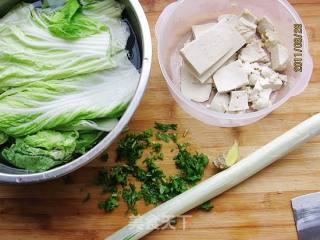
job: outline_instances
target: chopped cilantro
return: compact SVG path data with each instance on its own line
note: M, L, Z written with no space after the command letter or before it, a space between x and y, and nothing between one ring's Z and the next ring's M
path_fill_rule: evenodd
M83 203L88 202L91 198L91 194L89 193L88 192L82 201Z
M174 218L170 220L170 225L174 226L177 225L177 218Z
M103 169L99 171L98 176L96 180L97 185L98 185L102 186L103 190L104 193L109 192L113 193L118 191L117 190L117 185L126 186L127 184L128 172L126 168L123 166L116 166L111 169L112 170Z
M214 207L212 203L210 202L212 201L208 201L204 203L200 206L200 208L201 210L206 211L211 211Z
M152 143L152 148L154 152L159 153L160 153L162 146L162 144L160 143Z
M167 133L159 132L156 134L156 138L159 140L163 141L167 143L169 143L170 140L174 141L172 142L177 142L177 134L175 133Z
M159 200L160 198L161 202L164 202L171 199L187 190L188 190L188 186L186 182L182 177L178 176L171 176L162 187L162 191L160 197L159 195Z
M118 200L119 200L118 194L117 193L113 193L107 200L99 202L98 207L106 212L110 212L112 211L119 206Z
M204 174L204 171L209 162L208 157L204 154L194 153L196 154L191 154L187 149L187 145L183 144L178 144L179 151L178 154L173 158L176 162L176 166L180 169L185 180L190 184L194 184L201 180Z
M164 124L156 122L155 121L155 125L154 128L162 132L169 132L167 131L172 130L176 131L177 129L177 124Z
M135 185L131 184L130 183L129 188L125 188L123 191L122 196L125 202L127 203L128 207L128 211L129 211L135 215L139 214L135 206L137 201L141 199L141 193L136 191L136 189Z
M206 155L199 153L192 154L187 150L188 144L178 144L178 137L176 132L177 128L177 124L167 124L155 123L155 127L158 131L155 135L157 141L153 141L153 130L149 129L143 132L131 133L127 133L118 143L117 151L118 159L125 162L120 165L108 169L104 169L99 172L96 183L102 187L104 193L108 192L113 194L108 199L99 203L99 208L109 212L118 206L119 197L122 196L123 200L127 203L128 211L136 215L138 212L136 208L136 202L143 199L146 205L150 204L157 205L169 200L186 191L190 187L202 179L205 168L208 164L208 158ZM176 147L170 150L174 152L177 148L178 152L174 158L177 167L180 171L179 174L172 176L167 176L161 168L157 165L157 161L165 159L162 151L162 145L159 141L168 142L173 141ZM128 184L128 178L129 174L141 182L141 192L137 191L134 184ZM205 209L213 208L208 204L201 208ZM141 160L146 153L149 155L142 161ZM143 166L137 165L139 159ZM186 130L183 137L187 135L188 131Z
M119 141L117 151L119 161L120 160L125 160L129 163L127 164L132 166L136 164L137 160L141 158L144 151L147 148L151 145L151 140L149 139L153 136L153 132L151 128L141 133L131 133L127 134L124 138Z

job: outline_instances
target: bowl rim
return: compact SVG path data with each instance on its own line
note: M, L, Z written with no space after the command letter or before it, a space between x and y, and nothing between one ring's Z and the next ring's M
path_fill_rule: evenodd
M157 50L158 54L158 58L161 71L170 89L177 98L185 104L188 108L192 108L195 113L203 115L210 118L217 118L221 120L240 120L256 119L258 120L267 115L288 101L291 97L295 96L296 92L300 92L298 88L299 84L296 85L293 90L292 89L293 94L288 94L270 107L259 111L240 114L223 113L212 111L209 112L205 107L199 107L199 104L190 100L183 96L171 79L162 62L160 55L161 50L159 42L159 33L160 25L166 25L166 20L168 21L170 16L173 15L175 9L186 0L177 0L179 1L170 4L164 9L159 18L156 24L156 29L155 29L158 40ZM304 48L303 57L303 62L308 62L310 69L300 78L305 78L305 86L303 86L303 90L308 84L311 79L311 75L313 71L313 61L311 55L309 51L309 42L307 32L304 24L301 18L297 12L291 4L286 0L277 0L291 15L294 20L299 24L301 24L303 29L303 50ZM168 9L169 15L163 18L163 13ZM185 111L190 113L184 109L186 108L181 106ZM200 121L207 122L199 119ZM216 124L209 124L212 125L218 125ZM190 114L194 116L194 114Z
M134 13L138 21L139 28L141 29L141 33L142 65L139 83L134 96L124 114L115 128L93 148L85 154L70 162L47 171L39 173L21 174L0 173L0 183L10 183L14 184L33 183L42 182L52 180L72 172L89 163L103 153L121 133L122 131L127 125L137 109L142 99L150 77L152 57L152 43L150 29L146 16L140 3L136 0L128 0L128 2L134 11Z

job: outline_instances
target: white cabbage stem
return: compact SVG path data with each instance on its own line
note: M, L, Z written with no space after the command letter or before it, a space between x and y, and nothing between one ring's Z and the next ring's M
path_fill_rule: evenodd
M139 239L151 232L172 218L177 217L194 208L226 191L237 185L260 171L310 139L320 133L320 113L305 121L251 154L230 168L217 174L196 186L174 198L164 203L136 219L129 224L112 235L105 240L134 240Z

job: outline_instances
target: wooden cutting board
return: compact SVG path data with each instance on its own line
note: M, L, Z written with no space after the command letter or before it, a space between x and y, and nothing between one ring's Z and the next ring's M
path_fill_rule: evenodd
M184 228L181 219L175 229L157 230L144 239L150 240L163 239L199 239L226 240L293 239L297 239L290 202L293 197L320 190L320 136L308 143L237 187L227 192L214 200L215 209L207 214L198 210L189 211ZM60 179L48 183L24 186L16 186L4 185L0 186L0 240L49 240L53 239L76 240L102 239L128 223L129 217L125 215L126 207L122 202L119 209L110 214L103 213L97 207L97 202L102 199L99 189L90 183L98 170L107 164L98 158L87 166L75 172L72 176L74 183L67 185ZM155 121L179 123L180 133L189 128L188 139L212 159L232 144L236 138L241 146L241 155L245 156L310 116L320 111L320 0L291 0L306 25L310 42L310 49L314 59L315 67L311 83L306 91L300 96L293 98L281 108L258 123L245 127L230 129L225 129L209 126L193 119L179 108L170 95L160 71L156 55L156 41L153 37L154 57L150 83L142 103L130 124L132 130L143 130L152 126ZM172 1L166 0L141 0L148 17L153 36L154 24L163 8ZM167 158L160 166L169 172L175 169L173 161ZM141 213L149 210L141 202L138 206ZM81 202L89 191L92 199L85 203ZM215 173L211 165L206 172L207 177ZM114 146L109 149L111 158L114 158Z

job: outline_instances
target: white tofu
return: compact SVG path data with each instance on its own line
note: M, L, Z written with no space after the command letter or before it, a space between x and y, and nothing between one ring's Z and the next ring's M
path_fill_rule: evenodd
M239 49L244 46L246 42L245 40L238 32L228 25L219 23L213 28L225 28L232 32L232 37L228 40L231 41L233 46L232 49L217 62L207 71L202 75L201 76L197 75L197 73L191 69L191 73L195 76L196 76L199 81L203 83L204 82L205 82L210 78L211 78L213 74L227 62Z
M232 91L231 93L231 97L229 105L229 111L233 111L231 112L238 111L244 111L249 109L248 100L248 93L245 91Z
M208 24L194 25L193 24L192 29L193 35L195 39L199 37L201 35L209 30L217 24L215 23L206 23Z
M239 59L245 62L253 63L254 62L269 62L270 60L267 54L263 48L262 49L262 45L260 41L254 41L241 50L239 55Z
M247 43L249 43L255 40L256 38L256 33L257 25L249 21L242 17L240 18L239 19L238 23L235 27L236 30L245 38Z
M257 82L261 82L263 79L259 73L252 73L254 74L250 74L248 78L249 80L249 85L251 86L255 86Z
M218 17L218 22L220 23L224 23L229 25L233 27L234 27L238 24L239 18L239 16L232 14L225 14Z
M202 75L207 71L217 62L224 56L232 49L233 45L232 37L233 33L230 29L221 27L215 27L206 32L200 36L195 40L186 45L181 51L182 56L189 65L188 67L192 68L198 77ZM204 81L208 79L210 77L206 77Z
M289 61L289 52L287 48L280 44L276 44L275 46L270 49L271 57L271 65L273 70L278 71L284 71L288 67Z
M227 92L240 88L249 84L248 77L246 73L243 69L240 61L235 61L219 69L213 76L214 81L218 92L223 93L223 92Z
M248 101L249 103L253 101L252 94L253 96L253 88L251 86L248 86L241 88L241 90L247 92L248 96Z
M271 89L264 89L260 91L253 91L255 92L253 96L252 107L253 109L257 110L261 110L267 108L272 104L270 100L271 95L272 91Z
M264 35L267 31L271 32L275 32L275 28L273 24L269 18L265 17L261 18L258 22L257 29L260 34L260 35Z
M258 22L258 18L247 9L243 10L245 11L239 16L245 18L246 20L251 22L255 24L259 23Z
M272 77L274 78L262 78L259 82L262 88L265 89L272 89L272 91L276 91L280 89L283 85L283 83L280 78L276 77Z
M264 46L269 50L267 51L271 51L269 49L273 47L274 46L279 43L279 37L277 32L275 31L265 31L267 32L263 35L262 36L262 40L263 38Z
M225 93L217 93L214 97L211 103L210 108L211 109L217 112L219 112L224 113L228 111L229 107L230 98L229 94Z
M284 83L282 84L286 84L288 80L288 76L283 74L279 74L278 76L280 77L278 78Z
M212 89L212 84L200 84L194 83L195 79L193 75L189 73L184 64L181 68L181 91L184 96L189 99L198 102L205 102L209 100Z

